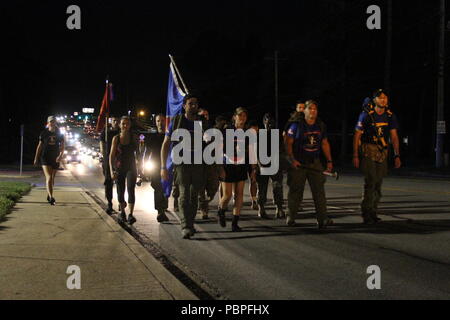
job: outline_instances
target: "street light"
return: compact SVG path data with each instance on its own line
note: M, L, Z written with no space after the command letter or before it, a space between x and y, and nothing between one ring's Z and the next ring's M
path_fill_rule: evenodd
M141 110L139 113L139 114L141 117L145 116L145 111Z

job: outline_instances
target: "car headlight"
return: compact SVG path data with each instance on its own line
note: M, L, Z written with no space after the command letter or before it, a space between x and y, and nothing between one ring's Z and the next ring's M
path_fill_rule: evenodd
M151 161L146 161L144 165L144 170L147 171L151 171L153 170L155 166L153 162Z

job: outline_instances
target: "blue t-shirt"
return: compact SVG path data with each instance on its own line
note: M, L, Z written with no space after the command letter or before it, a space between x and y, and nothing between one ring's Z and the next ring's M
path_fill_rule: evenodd
M320 153L323 139L327 139L327 134L325 125L322 133L320 126L317 122L312 125L310 125L305 122L300 127L298 122L291 124L287 132L287 136L295 139L297 143L294 143L294 148L297 150L293 150L294 156L296 160L301 161L305 158L316 159L320 157Z
M374 130L377 130L380 137L384 137L385 141L388 141L390 134L390 130L394 129L398 129L398 123L395 114L390 115L386 112L380 115L375 112L371 113L374 120L375 128L372 124L372 119L366 111L363 111L360 115L358 121L356 125L355 130L362 131L363 133L362 137L362 141L368 143L374 143L373 137L377 137L377 132Z

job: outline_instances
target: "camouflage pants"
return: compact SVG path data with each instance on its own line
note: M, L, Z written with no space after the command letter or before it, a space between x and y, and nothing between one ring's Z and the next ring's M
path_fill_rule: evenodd
M363 198L361 203L361 207L362 215L365 218L376 217L379 202L382 196L381 189L383 177L387 175L387 159L380 163L372 160L364 156L361 163L361 169L364 175L365 182L363 192Z
M288 172L288 179L287 183L289 187L288 198L288 206L289 210L288 213L290 217L294 219L298 210L303 197L304 187L307 179L310 186L315 206L317 218L319 222L326 220L327 212L325 190L324 186L326 179L322 172L324 169L318 158L312 164L304 164L302 168L297 169L291 168Z
M205 167L204 165L180 165L175 167L176 178L175 182L179 188L179 203L181 218L181 225L182 229L193 229L194 218L196 214L198 205L198 195L200 190L204 187L206 174Z
M206 181L204 187L200 189L199 193L199 197L198 206L202 211L208 212L208 208L210 199L213 199L219 188L219 173L218 169L216 165L207 165L205 169L206 173Z

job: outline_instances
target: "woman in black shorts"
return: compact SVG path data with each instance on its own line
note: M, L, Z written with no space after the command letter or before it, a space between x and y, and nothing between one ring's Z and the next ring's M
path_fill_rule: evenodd
M245 182L248 176L248 171L251 170L251 174L252 180L255 180L256 165L248 165L249 144L245 143L245 154L247 161L242 164L229 164L225 162L221 170L220 178L223 194L220 200L218 213L219 223L222 227L226 227L225 213L229 202L231 198L234 193L234 202L232 226L232 231L237 232L242 230L238 225L241 210L243 203L243 198ZM241 107L236 109L233 118L233 124L230 129L240 129L247 130L247 125L248 111ZM231 161L236 162L242 160L237 158L237 147L235 144L235 158Z
M117 189L120 212L119 219L124 223L127 219L125 209L127 205L124 198L125 190L125 184L128 195L129 214L127 223L132 224L136 222L136 218L133 216L135 201L135 189L137 178L136 156L135 154L138 148L137 139L135 139L130 131L131 125L130 117L122 117L120 124L120 134L115 136L112 141L112 145L110 155L110 160L111 176L112 180L117 180Z
M38 165L39 161L41 164L46 178L47 200L51 205L54 205L56 201L53 195L53 190L56 172L58 171L59 163L64 152L64 136L59 131L56 124L56 118L53 116L49 116L47 120L47 128L41 132L34 160L34 165Z

